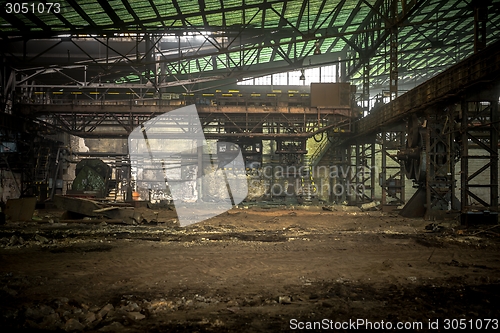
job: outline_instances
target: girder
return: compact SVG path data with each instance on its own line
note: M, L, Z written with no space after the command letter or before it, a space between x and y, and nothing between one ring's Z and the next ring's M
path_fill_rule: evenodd
M81 137L126 137L135 127L152 118L183 106L195 103L207 137L228 137L291 138L308 138L324 131L335 129L347 133L351 131L353 112L350 105L331 107L309 108L309 95L288 93L288 94L226 94L193 94L172 101L154 99L108 100L76 99L78 100L51 99L50 103L38 104L18 104L16 111L26 116L37 119L50 126ZM207 106L208 100L212 104Z
M487 82L498 82L500 75L500 41L480 52L459 63L415 88L391 102L382 106L378 109L374 110L367 116L359 120L355 126L355 136L361 136L375 132L383 126L389 125L412 113L422 112L427 108L445 102L455 101L459 100L461 95L468 92L480 90L482 87L477 85L483 85Z

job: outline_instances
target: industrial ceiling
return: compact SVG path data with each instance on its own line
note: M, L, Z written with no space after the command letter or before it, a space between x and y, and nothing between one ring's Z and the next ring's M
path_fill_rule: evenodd
M396 63L400 87L412 87L474 53L475 24L483 25L484 43L488 44L500 38L500 0L483 1L417 0L214 0L133 1L125 0L68 0L58 2L32 1L24 8L7 1L1 1L0 21L2 46L0 51L10 69L15 69L17 85L39 89L61 89L65 87L85 89L130 89L145 88L158 91L181 88L184 92L211 89L252 77L331 64L342 64L345 68L345 79L359 85L369 80L370 89L388 89L391 61Z

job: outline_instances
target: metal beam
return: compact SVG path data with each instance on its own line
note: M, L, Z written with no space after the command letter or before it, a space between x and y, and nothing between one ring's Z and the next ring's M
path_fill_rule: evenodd
M78 4L75 0L67 0L67 1L71 6L84 20L88 22L91 27L96 28L97 28L97 25L95 23L88 15Z
M423 110L433 105L447 101L457 100L461 95L468 91L473 91L478 89L477 85L487 82L498 82L500 79L500 41L491 45L482 51L451 67L442 73L436 76L410 91L397 98L393 102L386 104L366 117L360 119L356 124L356 136L362 136L377 131L383 126L389 125L412 113L423 112Z
M424 0L411 0L406 6L407 11L399 14L392 25L392 26L382 32L378 38L378 39L373 42L370 49L366 50L362 57L361 57L354 62L349 71L348 76L350 78L360 69L364 62L368 60L376 53L378 49L386 40L391 34L392 27L397 27L404 22L405 22L410 15L426 1ZM373 17L373 15L368 15L365 19L362 25L360 25L360 29L364 30L369 23L369 22ZM379 9L382 4L387 0L379 0ZM353 38L359 35L360 34L353 36ZM396 0L389 0L394 1Z
M114 23L116 25L120 27L124 25L124 23L122 19L117 15L115 11L112 7L107 0L98 0L98 2L101 6L103 10L103 12L107 14L111 19Z
M129 1L127 0L121 0L123 4L127 10L129 14L133 17L135 22L134 23L141 26L144 26L142 22L137 15L130 5Z

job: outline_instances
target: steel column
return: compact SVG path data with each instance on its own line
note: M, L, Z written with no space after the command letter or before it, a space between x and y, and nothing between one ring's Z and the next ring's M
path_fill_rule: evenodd
M375 180L376 177L375 172L375 142L371 143L357 143L355 146L356 159L355 168L354 186L356 190L356 203L365 203L374 200Z
M461 106L461 141L462 145L461 176L461 204L462 224L469 224L469 218L474 211L486 213L498 211L498 133L499 129L498 100L498 96L487 102L481 101L471 101L463 100ZM478 153L471 154L471 148L472 144ZM484 161L475 165L471 165L473 161ZM480 193L481 189L487 190ZM482 179L477 177L483 175ZM488 177L486 181L484 177Z
M397 151L401 149L404 146L405 132L403 124L390 129L385 129L382 131L381 144L381 161L382 169L379 178L379 183L382 189L382 198L381 202L383 210L390 210L405 203L405 179L404 164L397 159ZM389 203L389 198L394 199Z
M426 117L425 146L425 155L426 171L425 178L426 200L426 219L442 218L444 212L452 210L455 197L454 171L455 155L455 147L453 139L455 125L452 109L447 109L448 113L444 113L440 110L434 113L428 113Z

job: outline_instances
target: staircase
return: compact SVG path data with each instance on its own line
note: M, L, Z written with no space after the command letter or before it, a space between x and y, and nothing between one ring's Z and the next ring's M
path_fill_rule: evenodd
M326 136L326 138L322 140L315 150L310 156L309 159L311 168L312 167L319 165L318 164L329 150L331 149L328 149L332 146L332 142Z
M48 180L51 159L51 147L49 146L42 145L38 148L35 169L35 183L46 183Z
M108 200L117 201L123 201L124 199L121 189L123 180L123 157L117 156L115 159L115 175L114 179L110 179L108 182L108 189L109 191L107 197Z
M317 188L315 184L314 180L312 176L312 168L313 166L310 159L306 156L304 156L303 166L301 169L301 174L299 175L300 179L300 187L297 192L298 196L302 199L303 203L311 203L317 196Z

